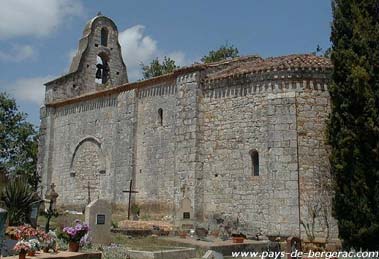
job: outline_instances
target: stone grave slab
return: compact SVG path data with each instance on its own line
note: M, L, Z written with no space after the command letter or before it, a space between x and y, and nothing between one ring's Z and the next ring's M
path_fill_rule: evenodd
M85 209L85 221L89 226L90 230L89 235L93 243L100 244L109 244L111 241L111 220L112 210L111 205L108 201L101 199L97 199L88 204Z

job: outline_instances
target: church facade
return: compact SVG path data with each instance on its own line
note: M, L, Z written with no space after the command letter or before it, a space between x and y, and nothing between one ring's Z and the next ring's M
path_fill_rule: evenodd
M258 231L270 236L306 236L306 226L314 224L316 237L337 238L336 222L331 215L331 198L328 147L325 143L326 122L330 109L329 88L332 66L328 59L307 54L267 58L256 56L243 57L210 64L197 64L176 70L169 74L138 82L128 83L126 64L122 60L117 28L111 19L99 14L86 25L77 53L72 62L69 73L46 84L45 104L41 109L41 132L38 167L44 188L54 183L59 194L58 205L66 207L84 207L91 198L104 198L116 205L127 206L129 183L133 180L133 202L139 205L142 214L169 216L176 222L197 222L210 225L218 220L233 219L242 228Z

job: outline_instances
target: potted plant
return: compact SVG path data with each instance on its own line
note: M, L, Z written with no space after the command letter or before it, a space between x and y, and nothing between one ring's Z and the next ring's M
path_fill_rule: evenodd
M89 229L88 225L84 223L83 223L79 220L75 220L74 226L65 227L63 230L62 237L64 239L68 242L68 250L71 252L78 252L80 246L80 242L83 237L88 233Z
M54 252L57 252L57 237L54 231L50 230L48 233L44 233L42 230L40 237L38 238L41 240L42 244L42 248L45 253L48 253L50 249L53 249Z
M25 259L26 255L31 249L31 244L29 242L22 240L21 240L17 242L14 248L15 251L19 253L19 259Z
M187 232L183 231L180 231L179 234L180 238L181 238L185 239L187 236Z
M239 234L232 234L232 239L233 243L244 243L244 241L245 237L243 235Z
M37 238L33 238L27 241L30 243L31 247L31 248L28 252L27 254L30 256L35 256L36 252L40 250L41 246L40 247L40 243Z
M29 225L25 225L27 224L19 226L18 226L16 230L16 236L18 240L28 240L36 237L38 232L38 231Z

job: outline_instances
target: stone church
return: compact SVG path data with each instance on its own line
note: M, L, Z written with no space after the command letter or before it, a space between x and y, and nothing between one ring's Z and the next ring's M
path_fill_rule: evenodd
M328 147L325 143L326 120L330 111L328 88L331 81L332 64L328 59L308 54L264 58L257 56L248 56L207 64L198 64L178 69L171 73L142 81L128 83L127 60L123 61L115 22L99 13L86 25L68 73L46 84L45 102L41 109L41 133L38 168L45 189L54 183L59 194L58 207L84 207L91 198L103 198L118 206L127 206L129 183L133 179L133 187L138 193L132 195L132 202L141 207L141 214L171 217L174 222L195 222L209 225L221 219L231 219L242 228L259 231L269 236L300 236L304 239L313 224L316 237L334 239L337 235L336 221L331 217L331 198Z

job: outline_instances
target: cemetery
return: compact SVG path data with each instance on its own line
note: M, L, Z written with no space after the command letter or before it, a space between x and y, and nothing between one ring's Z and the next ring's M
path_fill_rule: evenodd
M88 200L88 204L83 211L61 211L56 205L60 195L54 190L56 185L52 184L50 189L45 195L45 199L40 199L36 193L29 193L35 198L29 200L28 209L16 215L16 222L13 217L15 208L6 201L16 198L10 196L15 193L14 187L20 188L21 183L17 181L6 186L4 194L8 199L3 199L5 209L0 209L1 237L2 256L11 259L55 258L98 259L104 258L153 259L178 258L182 259L201 258L231 258L233 252L273 252L277 253L301 250L301 240L295 237L267 237L260 233L248 233L228 222L220 222L219 230L210 230L190 221L184 223L180 226L173 224L169 220L159 219L142 220L135 217L130 218L140 211L128 209L128 210L113 209L108 201L101 199ZM335 251L338 247L327 247L325 243L314 240L311 247L307 245L303 250L311 249L315 251Z

